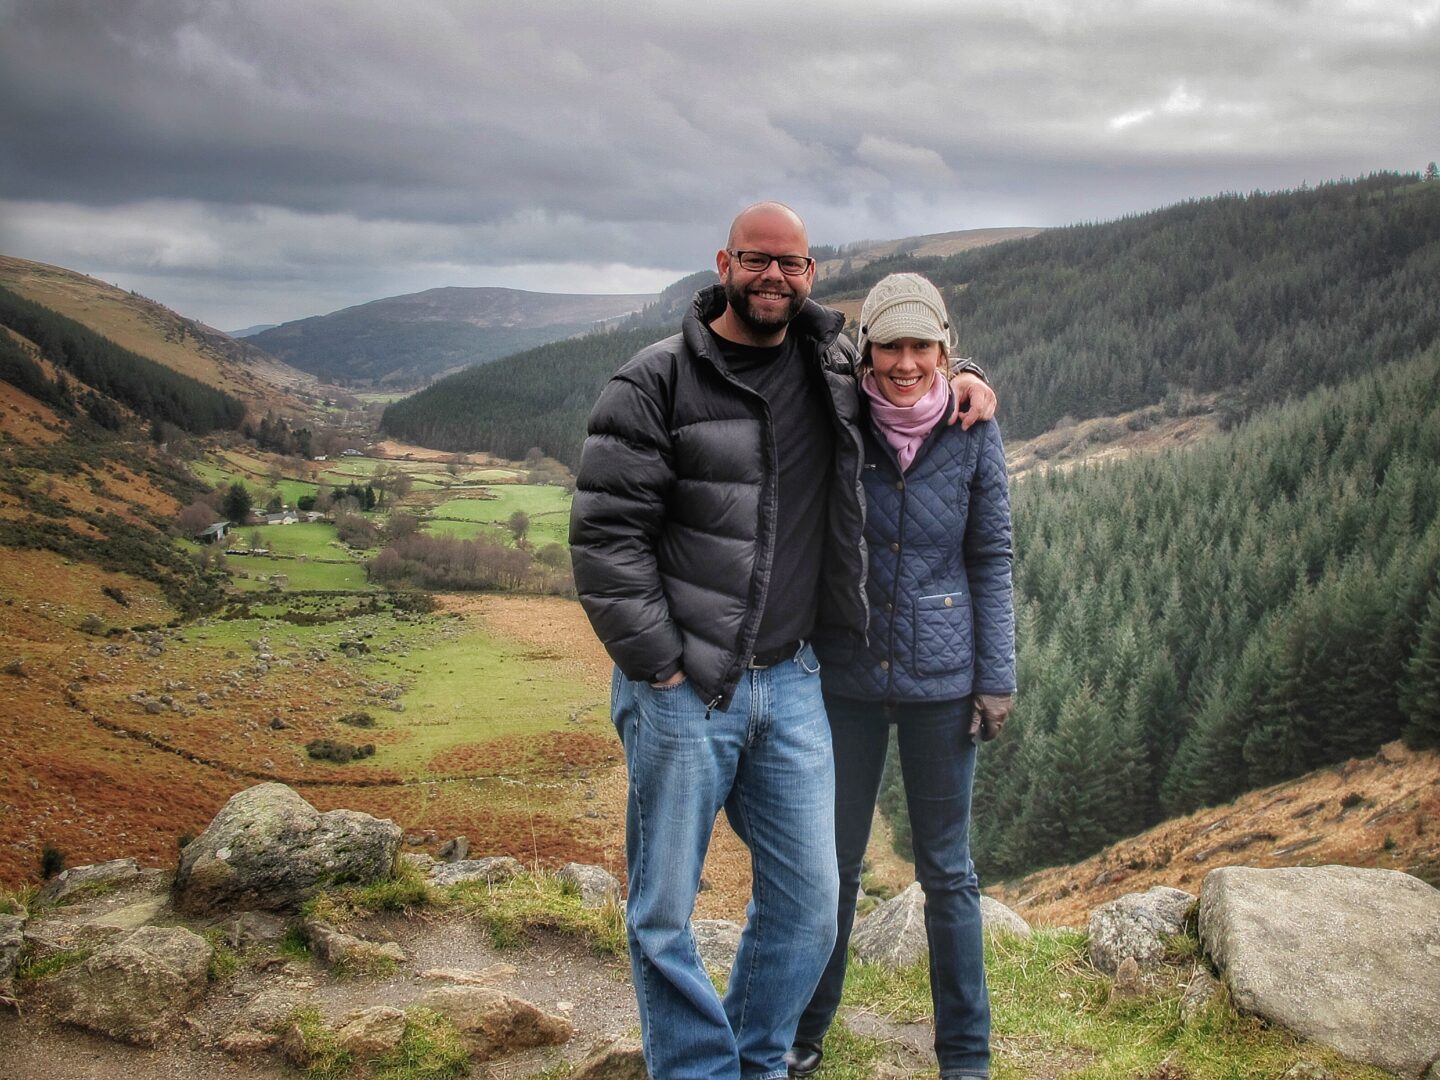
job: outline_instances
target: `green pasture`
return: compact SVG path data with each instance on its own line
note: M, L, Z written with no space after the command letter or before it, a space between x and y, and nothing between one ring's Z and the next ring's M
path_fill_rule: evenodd
M426 531L431 535L466 540L470 540L482 537L493 541L509 544L513 537L508 529L493 524L476 521L460 521L444 519L432 519L427 522Z
M319 521L310 523L298 523L287 525L263 525L238 527L231 531L237 538L237 546L249 547L251 536L259 535L259 545L273 554L299 556L316 559L338 560L353 558L349 548L338 541L336 528L331 524Z
M485 742L503 736L534 736L548 731L573 730L572 714L587 722L601 717L608 705L593 689L565 671L563 658L475 630L452 634L427 635L403 653L373 653L360 662L373 678L401 681L410 687L403 697L404 713L378 715L383 727L403 733L404 741L386 746L369 762L410 775L430 775L429 762L437 754L460 745Z
M336 563L264 556L230 557L226 561L232 575L232 585L243 591L263 591L269 588L268 577L279 574L287 578L286 591L363 591L371 589L364 567L360 562ZM242 570L250 576L243 578L236 573Z
M506 522L516 510L524 511L530 518L529 543L536 547L549 543L566 544L570 509L570 495L561 487L549 485L511 484L490 486L482 489L493 498L455 498L444 501L433 509L429 530L446 535L460 535L459 531L441 531L450 523L435 519L449 519L490 524L506 531Z
M264 509L261 494L272 489L272 485L258 462L252 462L253 468L246 468L232 461L220 463L207 459L190 464L190 470L198 479L212 487L227 488L236 482L241 482L254 497L257 509ZM317 484L283 477L273 488L278 491L284 503L293 508L301 496L315 495Z

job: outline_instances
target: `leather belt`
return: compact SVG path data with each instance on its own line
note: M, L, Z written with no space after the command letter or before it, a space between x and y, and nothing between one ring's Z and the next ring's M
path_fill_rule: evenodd
M752 654L751 658L747 666L751 669L766 669L787 660L793 659L803 646L803 641L797 639L773 648Z

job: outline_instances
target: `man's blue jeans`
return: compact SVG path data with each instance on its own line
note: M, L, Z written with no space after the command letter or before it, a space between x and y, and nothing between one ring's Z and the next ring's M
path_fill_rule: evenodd
M862 866L886 756L890 722L896 725L918 879L926 894L925 914L937 1056L942 1080L989 1075L990 1014L983 959L983 934L979 887L969 849L970 808L976 749L969 736L970 698L949 702L889 705L831 697L824 698L832 730L836 772L836 843L841 886L836 946L819 984L797 1027L796 1042L820 1046L839 1006Z
M729 709L710 711L687 681L669 690L627 680L617 670L612 682L612 715L624 745L629 783L627 822L628 895L627 929L647 1067L655 1080L779 1079L786 1076L785 1056L798 1020L830 955L835 935L838 880L833 841L833 765L815 655L807 645L793 658L766 669L745 671ZM689 922L715 817L722 808L752 853L752 897L726 995L722 1003L702 966Z

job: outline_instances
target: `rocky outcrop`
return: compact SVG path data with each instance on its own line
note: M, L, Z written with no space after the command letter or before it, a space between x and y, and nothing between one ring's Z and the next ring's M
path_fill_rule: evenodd
M569 1020L546 1013L530 1002L511 996L492 988L473 986L438 987L424 996L421 1003L447 1019L459 1030L474 1059L483 1061L529 1047L562 1044L572 1036L573 1028Z
M863 960L897 968L907 966L929 954L924 924L924 896L920 882L912 882L904 891L881 904L856 925L851 937L851 945L857 956Z
M24 941L23 932L25 921L24 917L16 915L0 914L0 1001L13 1001L13 980Z
M1089 952L1092 965L1101 972L1114 976L1126 959L1133 959L1141 971L1152 970L1163 964L1166 948L1166 937L1184 932L1186 916L1197 898L1189 892L1157 885L1146 892L1126 894L1094 910L1089 918Z
M1335 866L1305 868L1259 869L1235 866L1212 871L1203 881L1200 897L1200 936L1239 1009L1257 1014L1352 1057L1406 1077L1426 1077L1440 1057L1440 892L1417 878L1395 871Z
M992 937L1011 936L1023 938L1030 938L1033 932L1028 922L1021 916L999 901L983 894L980 899L980 907L984 929Z
M313 955L322 962L354 974L382 972L407 959L403 949L395 942L376 943L339 931L323 922L313 921L306 923L304 929Z
M397 825L356 811L336 810L321 814L286 785L270 783L254 786L231 797L201 835L184 847L173 886L178 909L188 914L204 914L237 908L291 910L329 884L369 883L390 875L402 834Z
M641 1045L634 1040L620 1039L602 1046L591 1053L569 1076L569 1080L644 1080L648 1078Z
M497 884L508 880L523 872L523 866L515 859L508 856L499 856L472 860L463 860L451 863L436 863L429 870L428 878L431 883L441 887L472 881L479 881L489 884Z
M561 868L556 875L559 880L578 889L583 907L591 909L619 903L621 896L621 888L617 879L602 867L572 862Z
M64 870L49 881L36 896L37 905L62 902L71 898L84 889L102 886L113 886L140 876L139 862L132 858L123 858Z
M190 1006L203 996L213 949L204 939L186 929L173 927L146 927L131 932L97 949L89 958L68 967L46 980L40 994L57 1019L136 1045L154 1046L177 1025Z
M349 1013L342 1021L335 1031L338 1044L358 1060L365 1061L383 1056L398 1047L404 1035L406 1021L405 1012L391 1006L377 1005Z

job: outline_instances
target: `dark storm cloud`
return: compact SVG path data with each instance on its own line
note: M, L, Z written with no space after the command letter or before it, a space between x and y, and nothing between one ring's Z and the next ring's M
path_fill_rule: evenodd
M1419 168L1440 152L1436 110L1440 1L1159 3L911 2L815 5L567 2L511 5L415 0L402 4L338 0L0 0L0 248L164 284L184 274L196 296L205 279L285 283L295 303L306 281L317 303L389 282L476 283L489 267L543 288L545 265L570 289L592 267L594 287L632 289L705 264L733 211L759 197L783 197L804 213L818 242L1000 224L1053 224L1111 216L1213 191L1288 186L1383 168Z

